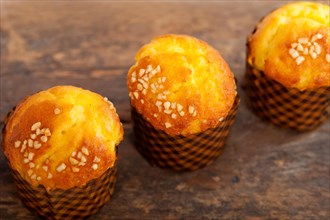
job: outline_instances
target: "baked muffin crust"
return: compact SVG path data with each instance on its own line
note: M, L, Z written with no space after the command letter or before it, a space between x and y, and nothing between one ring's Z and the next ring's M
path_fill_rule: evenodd
M116 147L123 138L123 129L112 103L105 98L95 93L72 86L58 86L35 94L27 98L17 105L15 110L9 118L4 129L3 144L4 152L9 161L11 167L19 172L21 176L34 186L40 184L45 186L49 190L58 188L65 189L83 185L92 179L99 177L109 168L113 166L116 160Z
M234 76L229 67L218 52L206 43L193 37L182 35L164 35L154 39L139 50L135 58L136 62L129 70L127 81L132 106L147 120L157 129L162 130L171 135L186 135L200 132L209 128L215 127L219 121L224 119L233 105L236 95L236 88Z
M318 3L306 2L299 2L286 5L276 10L268 15L258 24L255 32L248 38L248 46L249 52L247 60L250 65L259 70L264 71L265 75L277 81L286 87L291 88L296 88L300 90L313 89L325 86L330 86L330 45L329 41L330 23L330 10L329 6Z

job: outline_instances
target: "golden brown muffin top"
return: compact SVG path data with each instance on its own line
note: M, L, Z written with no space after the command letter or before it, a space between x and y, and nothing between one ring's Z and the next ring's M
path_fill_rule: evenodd
M44 185L46 189L50 190L58 188L65 189L83 185L92 179L97 178L103 174L107 169L113 166L116 159L116 151L115 147L123 138L123 129L116 111L111 102L99 95L90 91L71 86L58 86L35 94L27 98L17 105L14 111L7 121L3 138L3 150L12 168L18 171L24 179L36 187L39 184Z
M248 61L250 65L264 72L268 76L285 86L290 88L292 87L301 90L318 88L325 86L330 86L330 40L329 36L330 28L330 10L329 6L318 3L306 2L299 2L285 5L266 16L257 26L256 31L248 38L249 50Z
M218 52L206 43L193 37L182 35L165 35L156 38L139 50L135 58L136 62L129 70L127 82L132 106L157 129L162 130L171 135L186 135L200 132L209 128L213 128L222 120L226 117L234 102L236 95L236 88L234 76L226 63Z

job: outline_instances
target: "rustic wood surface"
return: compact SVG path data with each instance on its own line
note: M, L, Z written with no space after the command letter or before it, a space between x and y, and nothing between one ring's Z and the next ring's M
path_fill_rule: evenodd
M284 4L284 1L274 1L166 2L136 2L76 1L72 2L62 1L1 1L1 128L6 113L25 96L56 85L68 84L82 87L99 93L108 97L115 105L125 128L125 139L119 147L119 175L114 197L93 219L284 219L330 219L330 169L329 122L312 132L301 133L279 129L259 119L247 107L245 94L241 88L245 65L245 46L246 38L260 18L272 10ZM134 62L134 55L143 44L149 42L154 36L167 33L189 34L204 40L219 50L231 67L238 80L241 102L236 121L223 154L219 159L209 166L196 172L177 173L150 167L136 151L132 142L132 131L126 81L126 75L129 68ZM0 157L0 219L39 219L24 207L18 197L9 169L1 150Z

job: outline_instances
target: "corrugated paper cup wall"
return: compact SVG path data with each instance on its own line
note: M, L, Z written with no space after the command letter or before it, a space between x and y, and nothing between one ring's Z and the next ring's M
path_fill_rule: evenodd
M44 187L40 185L37 187L32 186L22 178L22 177L17 171L13 170L12 171L18 191L19 196L24 204L29 210L46 219L84 219L98 212L103 206L110 199L113 194L115 186L117 174L117 162L113 167L108 169L103 175L96 179L91 180L86 184L84 186L72 188L67 190L56 189L48 192Z
M247 63L246 70L244 87L246 90L247 95L249 99L249 104L257 115L275 125L280 127L293 129L301 131L305 131L314 129L321 124L328 120L330 111L330 87L322 87L317 89L311 90L300 91L294 88L287 88L276 81L266 76L263 72L256 69Z
M177 171L190 171L199 169L214 161L221 153L230 130L234 122L239 103L239 97L236 95L235 103L225 119L221 121L215 128L209 129L199 133L187 136L177 135L179 136L171 136L164 132L156 129L140 114L132 107L132 116L135 139L135 145L140 154L153 166L164 168L168 168Z

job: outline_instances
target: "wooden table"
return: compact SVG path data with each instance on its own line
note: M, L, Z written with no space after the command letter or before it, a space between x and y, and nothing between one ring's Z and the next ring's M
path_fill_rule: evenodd
M286 2L263 1L217 2L136 2L76 1L72 2L60 1L33 1L27 2L15 1L1 2L1 128L6 113L25 96L56 85L70 84L88 89L108 97L115 105L125 128L125 139L119 147L119 175L114 198L93 219L276 219L330 219L330 171L329 122L312 132L302 133L279 129L259 119L246 106L246 96L241 88L245 65L245 46L246 38L260 18ZM196 172L178 173L151 167L147 163L137 152L132 143L132 130L128 94L126 84L126 75L129 68L134 62L134 55L143 44L149 42L154 36L167 33L189 34L204 40L220 51L231 67L238 80L241 102L236 121L223 154L218 160L209 166ZM0 219L38 219L20 203L9 169L1 151L0 156Z

